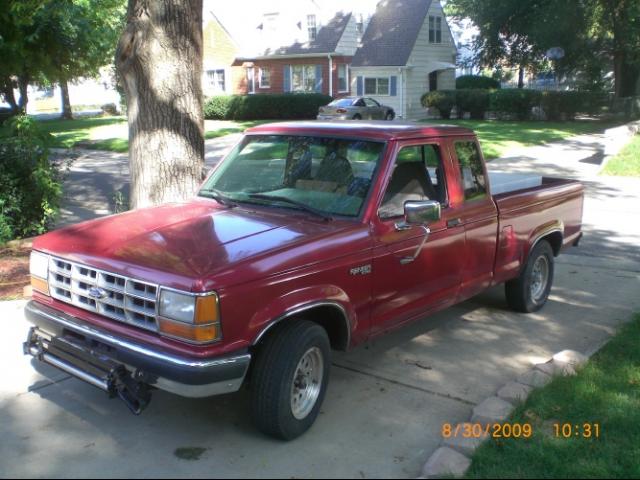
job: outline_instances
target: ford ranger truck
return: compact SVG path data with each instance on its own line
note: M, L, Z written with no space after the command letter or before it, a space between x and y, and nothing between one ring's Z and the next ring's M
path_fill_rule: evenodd
M519 175L488 175L476 134L466 128L382 122L282 122L252 128L205 180L196 196L188 202L141 209L73 225L43 235L34 240L30 263L34 298L24 308L31 327L24 352L123 400L133 413L140 413L149 402L153 388L188 397L204 397L235 392L248 383L252 416L259 430L282 439L293 439L309 429L316 419L327 390L332 350L344 350L465 300L497 284L504 284L509 307L521 312L533 312L544 306L552 286L555 257L580 240L583 203L583 185L571 180Z

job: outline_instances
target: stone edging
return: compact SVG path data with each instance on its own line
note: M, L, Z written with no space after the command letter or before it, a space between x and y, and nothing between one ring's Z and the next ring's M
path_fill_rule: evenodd
M500 388L494 396L489 397L474 407L471 419L467 422L458 425L452 428L460 432L464 431L465 424L471 424L490 425L504 422L519 403L524 402L531 391L535 388L542 387L551 381L553 376L562 375L575 375L577 369L587 361L588 356L573 350L565 350L556 354L545 363L536 364L533 368L518 376L515 381L509 382ZM444 439L424 465L421 478L441 478L447 476L463 476L471 464L470 458L477 447L486 440L487 435L477 438L465 438L460 434Z
M604 158L599 171L603 171L609 161L623 149L633 136L640 133L640 121L634 121L623 125L605 130L604 134L606 141L604 154Z

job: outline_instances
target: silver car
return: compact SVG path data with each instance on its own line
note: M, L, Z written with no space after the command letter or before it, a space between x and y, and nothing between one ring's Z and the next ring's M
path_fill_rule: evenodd
M351 119L356 120L366 119L375 120L375 119L392 120L395 118L395 113L392 107L382 105L372 98L366 97L344 97L333 101L326 106L319 108L318 120L334 120L338 119L345 120Z

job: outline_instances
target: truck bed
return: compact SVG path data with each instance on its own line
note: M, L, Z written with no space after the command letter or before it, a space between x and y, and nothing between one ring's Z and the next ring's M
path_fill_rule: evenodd
M580 238L583 208L583 187L581 183L573 180L547 177L539 177L539 184L533 185L537 181L535 176L517 178L504 176L500 185L507 191L492 195L498 210L499 226L494 283L499 283L515 277L522 267L530 249L536 242L538 238L552 234L554 252L558 254L562 249L576 243ZM527 188L514 188L518 185L532 185Z

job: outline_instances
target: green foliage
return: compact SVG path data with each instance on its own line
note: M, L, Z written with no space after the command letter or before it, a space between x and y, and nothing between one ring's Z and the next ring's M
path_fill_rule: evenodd
M478 120L484 119L486 111L489 109L490 103L490 91L486 89L463 89L456 91L456 104L458 112L458 117L461 118L464 112L470 112L471 119Z
M246 95L220 96L210 98L204 105L205 119L246 120L275 119L312 119L316 117L319 107L326 105L333 99L329 96L315 93L308 94L268 94Z
M425 107L432 107L437 109L443 119L449 119L451 115L451 110L456 104L456 90L437 90L423 94L421 98L421 104Z
M512 116L519 120L526 120L530 115L533 107L539 105L540 92L535 90L523 89L515 89L501 89L490 92L490 110L496 112L501 115Z
M464 75L456 78L456 89L499 89L501 86L499 81L493 78L485 76L479 75Z
M640 134L637 134L615 157L608 161L602 174L607 175L623 176L640 177Z
M41 131L34 121L25 116L19 116L9 120L8 133L0 139L0 183L3 187L0 191L0 243L16 238L39 234L46 231L57 213L61 196L60 172L49 161L49 136Z

